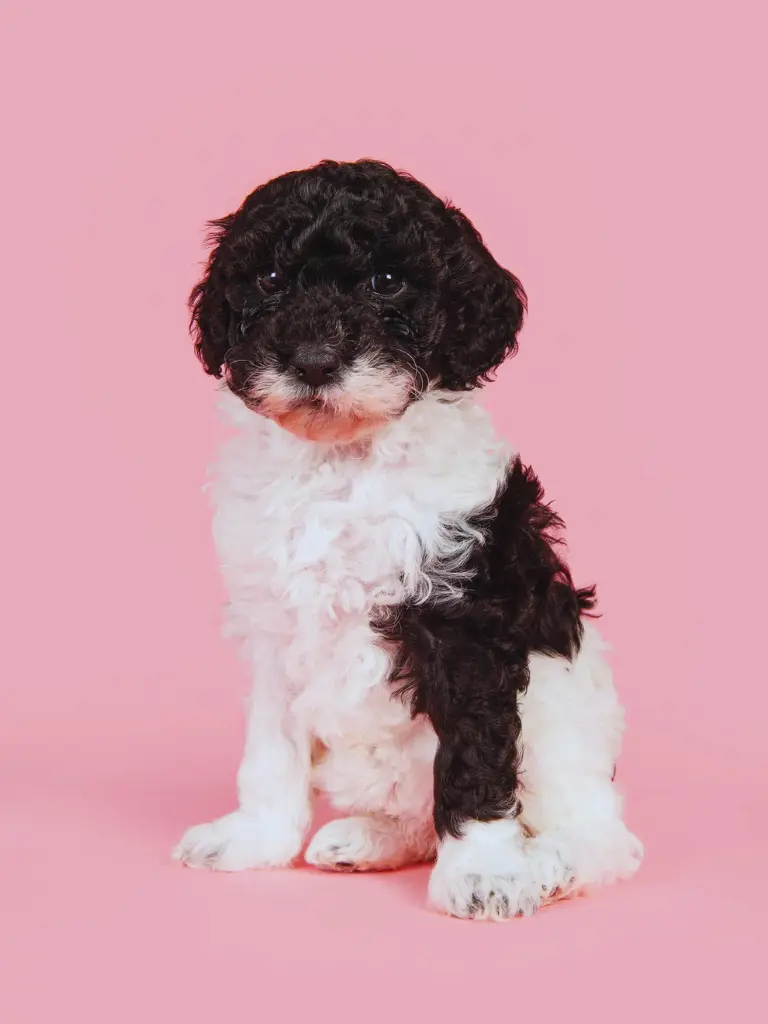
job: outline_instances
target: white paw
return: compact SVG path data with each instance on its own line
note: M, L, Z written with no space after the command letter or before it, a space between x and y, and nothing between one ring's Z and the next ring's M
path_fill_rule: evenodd
M239 871L248 869L286 866L300 853L302 837L289 825L282 821L268 821L259 816L236 811L211 822L194 826L187 831L173 853L173 858L193 867L227 871Z
M525 845L525 852L528 874L536 881L540 897L539 904L550 903L575 891L577 887L576 869L568 847L555 839L543 835L530 838Z
M429 892L430 900L435 909L459 918L500 921L517 916L530 916L542 904L543 894L533 878L523 873L518 875L500 875L480 873L466 873L451 877L439 876L436 868L430 879Z
M421 858L404 828L395 819L360 817L351 817L332 821L319 830L309 845L305 854L306 862L320 869L343 871L383 870L396 868Z
M632 877L640 867L644 854L644 847L641 841L622 824L620 834L616 836L614 849L615 853L615 873L617 878L624 879Z
M542 903L550 901L566 891L571 881L570 867L553 847L539 845L532 848L525 842L516 821L501 821L490 823L468 823L462 839L444 839L429 884L429 897L433 907L452 916L477 920L504 920L512 917L532 915Z
M640 866L644 852L642 843L631 833L621 821L615 821L608 827L592 830L578 841L573 841L573 847L579 880L585 885L608 884L620 879L627 879L633 876Z
M618 820L602 826L582 827L578 831L557 829L541 833L526 843L526 854L532 866L532 870L541 880L556 879L553 894L559 896L598 885L604 885L633 876L640 864L643 852L642 843Z

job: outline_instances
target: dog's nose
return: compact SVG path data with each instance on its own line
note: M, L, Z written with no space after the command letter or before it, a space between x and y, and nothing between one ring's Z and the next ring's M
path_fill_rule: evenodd
M326 351L299 350L291 360L291 365L297 377L303 382L313 387L319 387L331 382L336 374L341 364L340 360L337 355Z

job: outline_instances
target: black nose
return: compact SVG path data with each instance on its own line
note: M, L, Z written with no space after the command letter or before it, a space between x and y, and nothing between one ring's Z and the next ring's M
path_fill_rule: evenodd
M291 365L297 377L303 382L313 387L319 387L331 382L335 376L341 364L337 355L325 351L299 350L291 360Z

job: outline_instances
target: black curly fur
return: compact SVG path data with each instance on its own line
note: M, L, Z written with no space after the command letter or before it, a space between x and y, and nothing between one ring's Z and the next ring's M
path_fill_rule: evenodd
M227 363L229 382L235 392L244 393L249 378L269 353L287 362L301 339L321 337L345 364L370 345L391 361L414 360L424 380L440 381L446 389L461 390L478 386L514 349L525 311L525 296L519 281L492 258L472 224L459 210L442 201L419 182L381 162L366 160L355 163L323 162L312 168L283 175L252 191L237 212L212 223L212 252L204 276L190 297L197 353L207 373L219 377ZM373 295L368 286L373 272L395 271L407 284L402 294L390 299ZM265 295L257 282L261 275L274 269L287 286L279 296Z
M581 616L595 608L595 587L576 590L567 566L557 552L561 519L543 500L542 487L533 472L515 459L494 505L477 513L472 525L484 532L486 541L475 546L467 566L472 575L460 599L403 606L397 617L379 625L380 632L400 652L394 678L402 695L411 700L412 713L428 715L440 740L435 763L435 823L438 835L458 835L466 820L486 821L517 813L520 720L517 701L528 685L528 657L533 651L570 658L579 650L582 634Z

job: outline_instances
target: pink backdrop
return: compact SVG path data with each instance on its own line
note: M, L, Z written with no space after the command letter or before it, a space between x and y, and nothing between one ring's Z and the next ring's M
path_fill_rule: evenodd
M766 286L764 30L756 2L400 2L257 3L144 1L44 3L5 6L2 321L6 384L2 412L2 622L0 995L7 1024L241 1020L401 1021L523 1015L604 1021L754 1019L766 912L765 577L763 572ZM597 583L631 727L620 771L633 828L647 841L647 861L636 881L501 927L455 923L425 912L426 869L379 877L328 877L306 871L225 877L184 871L168 857L184 826L231 808L240 741L242 678L218 635L220 591L201 484L217 439L212 383L197 369L186 334L185 297L199 270L203 220L228 211L264 177L323 157L378 156L410 170L463 207L528 289L531 311L519 354L487 397L499 422L538 470L567 520L576 578Z

